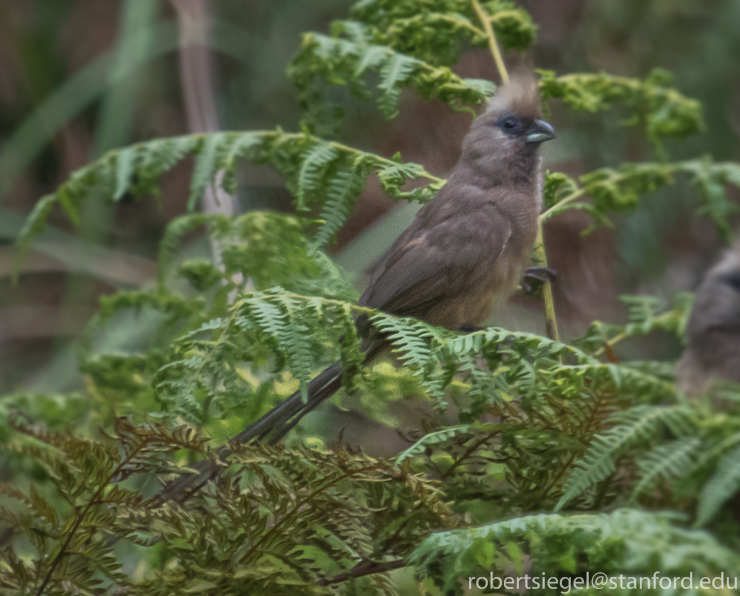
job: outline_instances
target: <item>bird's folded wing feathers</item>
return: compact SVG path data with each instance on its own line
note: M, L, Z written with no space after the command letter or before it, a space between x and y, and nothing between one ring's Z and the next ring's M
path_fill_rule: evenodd
M399 254L394 254L392 258L379 269L375 281L362 296L360 304L401 316L418 316L444 295L446 282L449 272L449 264L444 262L443 255L435 254L437 250L422 237L419 243L404 250Z
M476 266L484 260L492 267L504 248L506 238L486 233L487 222L480 222L482 226L468 225L463 229L449 229L460 226L447 219L432 227L424 229L414 224L398 239L376 271L373 279L360 300L361 305L379 309L395 315L421 318L435 303L459 291L459 285L455 282L473 273ZM450 238L454 238L455 247L449 247ZM482 241L483 233L487 237Z

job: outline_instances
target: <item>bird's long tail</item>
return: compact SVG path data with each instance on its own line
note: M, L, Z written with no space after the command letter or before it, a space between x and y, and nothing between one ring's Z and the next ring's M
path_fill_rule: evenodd
M342 384L342 371L341 362L335 362L309 382L307 390L307 398L304 402L300 390L294 393L276 406L261 418L246 428L233 439L239 443L243 444L253 440L262 440L269 439L269 443L276 443L295 426L304 416L338 391Z
M327 368L309 382L307 390L307 399L304 401L300 389L284 400L255 422L251 424L232 439L232 443L244 444L254 440L262 441L267 440L273 444L277 442L301 421L303 417L335 393L341 388L343 372L342 364L338 361ZM220 466L215 459L204 459L196 465L198 473L180 477L166 485L157 497L162 501L174 499L184 501L217 473ZM364 341L361 347L364 363L369 362L385 348L385 341L374 337ZM218 458L224 460L231 454L230 445L224 445L217 452ZM349 373L354 374L356 369L352 368Z
M306 401L304 401L300 390L292 394L255 422L234 437L233 442L244 444L254 440L266 440L274 444L298 424L301 419L340 389L342 382L342 369L341 362L335 362L309 382ZM204 459L195 466L198 473L179 477L165 486L158 496L160 501L176 499L181 502L187 499L217 473L220 467L218 461L211 459ZM225 445L217 451L218 458L224 460L231 454L230 445ZM365 352L365 360L375 355L378 349L371 348Z

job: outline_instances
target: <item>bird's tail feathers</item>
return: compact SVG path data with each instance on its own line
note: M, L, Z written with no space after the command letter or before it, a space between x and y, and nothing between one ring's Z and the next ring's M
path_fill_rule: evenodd
M246 428L234 438L236 442L243 444L256 439L261 440L269 438L270 443L276 443L288 432L308 413L340 389L342 382L342 371L341 362L337 361L327 368L309 382L307 390L308 397L304 402L300 389L275 407L257 421Z
M302 417L332 395L341 387L342 375L341 362L336 362L323 371L308 384L308 398L305 403L299 390L276 406L261 418L243 430L231 441L242 444L255 440L269 439L269 443L276 443L300 421ZM181 476L166 485L158 497L163 501L174 499L184 502L218 472L220 466L218 460L225 461L231 452L230 444L223 445L217 452L217 458L201 460L195 467L197 474Z

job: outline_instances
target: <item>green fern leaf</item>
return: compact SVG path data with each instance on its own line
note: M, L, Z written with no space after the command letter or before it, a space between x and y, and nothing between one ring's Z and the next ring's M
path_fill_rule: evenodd
M116 183L113 198L114 201L119 201L125 194L128 190L130 185L132 176L135 170L135 162L137 158L137 154L136 147L128 147L119 152L116 159Z
M620 420L622 423L595 437L587 451L576 463L575 468L563 487L563 495L554 510L559 511L563 506L595 484L605 479L616 471L616 459L628 449L640 443L648 441L663 427L668 428L674 435L681 436L687 433L691 423L692 411L684 405L670 407L638 406L618 415L612 420Z
M35 237L42 233L46 226L49 217L57 202L57 196L54 194L44 196L35 204L33 209L27 218L22 228L19 233L17 244L18 249L15 256L14 262L13 279L14 283L16 282L20 264L23 259L28 252Z
M304 399L308 397L307 389L313 366L313 360L311 354L309 329L302 319L309 316L302 312L300 305L293 301L291 297L282 292L275 290L269 293L261 293L245 300L253 314L253 318L264 333L273 338L275 349L285 356L291 373L300 381L302 394Z
M228 140L228 136L224 133L215 133L206 135L199 152L191 182L191 190L188 201L188 210L192 211L195 207L197 203L202 197L207 187L212 183L218 169L218 154L220 149Z
M387 59L380 70L380 83L377 85L380 92L378 99L378 104L381 111L388 119L395 118L398 114L397 106L400 95L402 85L407 82L409 78L418 66L418 61L410 57L395 53Z
M696 525L702 526L709 522L726 502L740 490L740 446L722 456L713 475L703 487L698 503Z
M221 166L223 173L222 186L228 192L234 194L236 191L236 167L237 159L247 157L251 157L257 152L255 151L263 142L265 137L261 134L256 132L249 132L236 135L233 139L230 145L226 145Z
M303 211L308 210L307 201L307 196L318 189L319 185L319 179L330 163L337 159L338 155L337 149L330 145L328 142L320 141L308 149L302 156L302 161L297 180L297 203L296 208Z
M694 436L685 439L669 442L658 446L636 461L640 474L640 480L634 489L631 497L633 501L661 482L684 475L691 471L692 466L700 451L703 442Z
M354 77L357 78L361 77L367 69L374 69L388 59L390 52L387 48L380 46L372 46L365 48L361 55L361 57L354 69Z
M410 447L398 454L393 461L396 469L400 468L404 461L424 453L429 446L439 444L447 441L461 434L465 434L470 430L472 425L468 424L463 424L443 428L443 429L429 433L420 439Z
M365 182L365 176L355 168L349 171L338 172L329 183L327 190L327 198L323 206L321 214L322 224L312 244L309 254L313 254L326 244L336 232L344 225L351 207L364 188Z
M230 221L226 216L218 214L191 213L177 218L171 221L167 226L162 241L160 242L158 262L158 275L160 284L163 284L169 271L180 241L185 234L205 224L211 224L225 226L229 225Z

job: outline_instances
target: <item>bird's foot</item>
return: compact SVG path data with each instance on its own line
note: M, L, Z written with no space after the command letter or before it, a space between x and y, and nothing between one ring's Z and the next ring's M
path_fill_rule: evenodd
M548 281L554 282L558 275L557 271L547 267L531 267L525 270L521 284L523 290L526 295L535 295L539 293L543 285Z
M484 328L468 324L464 324L458 328L461 333L470 333L484 330Z

